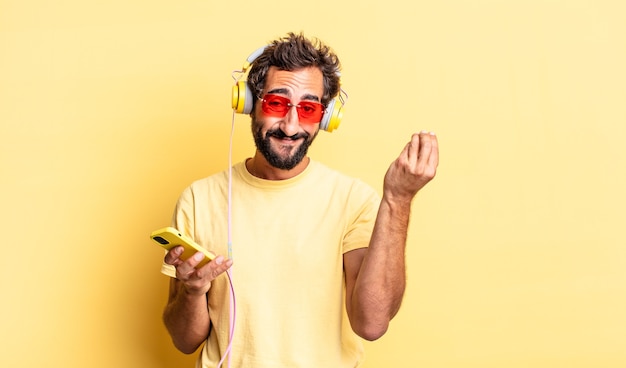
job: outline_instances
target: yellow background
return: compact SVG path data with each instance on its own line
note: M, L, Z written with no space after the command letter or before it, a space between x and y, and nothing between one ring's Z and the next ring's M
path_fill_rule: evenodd
M339 53L344 67L343 84L350 97L341 128L331 134L321 133L310 152L317 160L365 180L379 190L385 170L415 130L436 130L442 147L439 175L416 199L408 247L408 289L402 310L383 339L367 345L367 367L626 367L626 242L624 237L626 170L626 7L621 0L560 0L322 1L308 2L254 1L0 0L0 63L1 255L0 360L1 367L190 367L195 357L175 352L159 318L166 298L166 279L158 273L163 253L147 239L151 230L168 224L175 200L186 184L227 167L231 115L230 102L231 74L255 48L291 30L322 38ZM253 154L248 117L236 117L235 162Z

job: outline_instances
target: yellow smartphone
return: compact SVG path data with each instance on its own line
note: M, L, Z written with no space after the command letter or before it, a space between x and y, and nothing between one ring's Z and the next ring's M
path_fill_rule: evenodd
M184 253L179 257L183 260L186 260L198 252L202 252L206 257L195 267L197 268L203 266L215 258L215 255L211 252L195 243L193 240L186 236L176 229L172 227L166 227L152 232L150 237L159 245L169 251L173 248L179 246L184 246Z

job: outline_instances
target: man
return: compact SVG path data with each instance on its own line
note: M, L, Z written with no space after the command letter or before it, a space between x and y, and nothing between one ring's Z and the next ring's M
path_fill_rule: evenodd
M385 174L382 199L367 184L332 170L307 156L307 150L319 131L318 103L322 111L339 92L339 62L335 54L321 42L291 33L285 37L272 42L253 63L247 82L254 95L251 117L256 150L254 156L232 167L232 223L226 218L229 204L227 171L197 181L184 191L177 204L172 225L202 245L220 256L201 268L194 268L203 257L200 253L184 262L179 257L183 249L175 248L165 256L163 272L171 276L169 298L164 313L164 321L176 347L184 353L191 353L204 344L196 367L216 367L229 346L229 312L236 308L236 321L230 357L233 367L273 368L280 367L357 367L362 363L363 351L360 338L375 340L385 333L391 320L399 310L405 287L405 247L411 203L416 193L434 177L438 163L438 149L436 135L426 132L414 134ZM231 269L236 305L229 304L229 283L225 272ZM224 258L232 226L232 259Z

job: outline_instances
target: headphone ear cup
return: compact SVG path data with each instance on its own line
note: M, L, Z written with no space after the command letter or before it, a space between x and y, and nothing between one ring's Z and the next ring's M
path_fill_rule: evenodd
M247 85L246 81L239 81L232 89L232 98L231 105L234 110L238 113L243 114L249 114L252 112L253 104L253 97L251 92Z
M342 118L343 112L343 104L335 97L328 105L322 119L320 123L320 129L331 132L339 127Z

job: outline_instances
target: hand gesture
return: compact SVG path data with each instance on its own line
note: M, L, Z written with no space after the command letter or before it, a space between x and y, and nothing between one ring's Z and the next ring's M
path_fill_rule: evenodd
M438 143L437 138L434 133L423 131L422 132L413 134L411 140L404 148L397 159L391 164L385 176L383 191L383 195L392 200L406 201L410 202L420 189L424 187L430 180L434 178L438 164Z
M198 252L188 259L184 261L180 258L184 250L182 246L174 248L167 253L164 260L168 264L173 265L176 269L176 279L182 283L188 293L194 295L203 295L207 293L210 288L211 282L221 274L227 271L232 266L232 260L226 260L222 255L218 256L213 260L200 268L195 268L205 256L202 252Z

